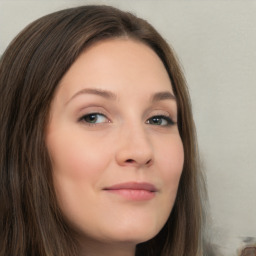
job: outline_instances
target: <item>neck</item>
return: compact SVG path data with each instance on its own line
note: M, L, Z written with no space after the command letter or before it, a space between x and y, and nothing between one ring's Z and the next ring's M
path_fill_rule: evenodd
M98 243L90 241L89 243L87 240L86 244L84 243L85 244L80 243L80 245L79 256L100 256L104 255L119 256L135 256L136 245L129 243L120 243L116 244L112 243Z

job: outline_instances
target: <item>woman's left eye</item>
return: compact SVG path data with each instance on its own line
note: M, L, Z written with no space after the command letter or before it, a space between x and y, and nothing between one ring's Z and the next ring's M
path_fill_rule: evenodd
M104 115L99 113L91 113L86 115L85 115L80 118L80 121L82 121L89 124L89 125L92 124L105 123L109 122L108 118Z
M158 116L154 116L147 120L146 123L148 124L162 126L170 126L175 124L173 120L168 116L160 115L156 115Z

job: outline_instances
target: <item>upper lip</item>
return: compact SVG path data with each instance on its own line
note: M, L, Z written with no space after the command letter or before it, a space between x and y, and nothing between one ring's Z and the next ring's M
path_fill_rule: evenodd
M109 187L104 188L104 190L119 190L123 189L132 190L144 190L152 192L157 192L157 188L152 184L145 182L125 182L127 183L122 183L113 185Z

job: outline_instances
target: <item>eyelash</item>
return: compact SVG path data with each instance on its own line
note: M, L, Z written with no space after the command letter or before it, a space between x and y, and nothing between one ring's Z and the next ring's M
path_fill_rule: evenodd
M78 120L81 122L86 123L86 125L90 126L94 126L98 124L102 124L101 123L97 123L91 122L85 119L88 118L95 116L101 116L108 120L106 116L104 114L97 112L94 113L92 113L84 115ZM106 121L108 122L102 122L104 123L108 123L111 121ZM98 117L96 120L97 122Z
M93 126L104 123L108 123L110 122L107 117L104 114L97 112L93 113L92 113L84 115L78 120L81 122L87 123L86 124L86 125L91 126ZM165 115L155 115L148 119L147 118L146 124L161 126L166 127L173 126L175 123L169 116ZM97 123L99 116L103 117L104 119L108 120L107 122L103 122ZM93 118L97 115L96 122L91 122L88 120L85 119L89 118ZM159 121L159 119L161 123L157 124L158 123L152 123ZM163 119L166 124L162 125Z
M150 119L152 121L155 119L161 120L161 119L165 121L167 123L163 125L161 124L160 123L159 126L163 126L166 127L174 125L175 123L169 116L163 115L156 115L154 116L153 116L146 121L147 124L156 125L157 125L159 124L154 124L150 123ZM162 124L162 121L161 122Z

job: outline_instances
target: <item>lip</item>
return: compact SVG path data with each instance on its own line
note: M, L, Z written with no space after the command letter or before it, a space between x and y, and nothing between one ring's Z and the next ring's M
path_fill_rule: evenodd
M142 201L149 200L155 197L156 192L158 191L156 187L152 184L144 182L126 182L128 183L124 183L116 184L112 186L104 188L103 190L107 192L116 194L123 197L124 198L130 200L138 201Z

